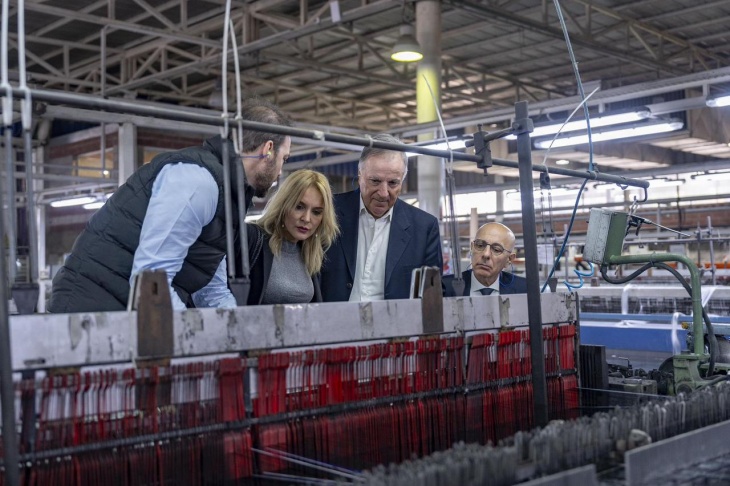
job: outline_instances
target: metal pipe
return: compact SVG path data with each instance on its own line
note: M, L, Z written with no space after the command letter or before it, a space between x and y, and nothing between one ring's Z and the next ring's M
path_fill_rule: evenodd
M224 196L224 205L226 228L227 273L229 278L235 278L236 259L235 255L232 210L231 177L229 149L227 139L223 137L222 154L223 162Z
M548 402L544 358L542 327L542 318L537 245L537 233L533 231L524 231L525 261L525 268L527 283L527 294L528 316L530 332L530 346L532 358L532 376L534 417L536 426L541 427L548 424ZM531 142L529 132L522 132L517 135L517 145L519 165L519 176L522 199L522 215L524 228L536 228L533 193ZM515 104L515 121L516 125L527 120L528 114L527 102L521 101Z
M5 472L5 481L8 486L18 486L20 481L19 472L19 455L15 419L15 397L12 376L12 366L9 321L9 294L8 290L9 284L15 278L6 281L5 274L10 277L11 273L6 267L6 262L4 249L5 233L5 221L4 212L0 210L0 402L2 406L2 419L3 441ZM0 65L3 87L9 87L7 74L8 60L8 20L9 0L2 0L2 23L0 39L2 61ZM3 100L3 113L6 145L5 147L6 161L10 163L7 174L13 174L13 169L11 161L12 151L12 135L9 128L12 124L12 99L7 95ZM13 192L8 192L8 199L14 201ZM11 186L14 179L10 177L6 177ZM14 267L15 263L14 257L10 262Z
M101 60L100 69L101 73L100 86L100 94L103 99L106 94L106 73L107 35L108 25L105 25L101 30L100 40L101 46ZM100 128L101 133L100 138L100 150L101 172L103 176L106 172L106 123L101 121Z
M712 238L712 227L711 216L708 215L707 218L708 230L708 234L710 261L710 266L712 279L711 281L713 286L716 285L716 271L714 250L714 246Z
M222 126L225 120L218 114L210 114L176 108L142 104L131 100L108 99L80 94L36 89L31 92L36 100L52 103L65 103L83 107L98 109L117 113L121 112L217 126ZM454 160L477 162L481 160L480 156L445 150L439 150L403 144L374 141L368 138L321 132L243 120L241 124L244 128L309 139L345 143L363 147L370 146L392 150L404 151L450 159L453 155ZM641 188L649 188L649 181L634 179L588 171L581 171L551 167L550 173ZM503 159L493 159L494 165L514 168L518 168L518 163ZM546 172L546 168L540 165L532 167L531 171ZM4 94L6 90L0 86L0 94ZM15 92L12 96L19 96Z
M704 336L702 310L700 278L698 268L691 259L683 255L667 253L653 254L633 255L615 255L610 257L608 263L612 265L619 265L639 263L668 262L679 262L684 264L689 270L691 279L691 294L693 313L694 353L699 356L704 356Z
M24 94L21 107L21 119L23 131L25 172L26 215L29 255L29 284L38 284L38 264L37 229L36 225L33 172L33 151L31 129L32 131L32 99L26 83L26 55L24 5L24 0L19 0L17 17L18 43L19 87Z
M38 264L38 247L37 249L38 234L35 215L36 206L34 196L32 164L32 146L31 133L30 129L24 130L25 146L26 187L26 216L28 228L29 268L29 277L30 283L34 284L38 282L39 273Z
M5 125L5 164L6 168L5 173L5 184L7 216L6 223L5 236L7 240L8 250L7 257L8 261L7 270L8 279L11 285L15 281L16 271L16 250L17 246L16 227L15 177L7 175L14 174L14 151L12 145L12 126ZM0 243L0 247L4 247L4 240ZM4 248L1 256L5 257Z

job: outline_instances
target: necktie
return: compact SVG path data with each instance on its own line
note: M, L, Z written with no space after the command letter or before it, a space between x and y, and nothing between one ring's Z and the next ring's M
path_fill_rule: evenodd
M492 288L482 288L478 291L483 295L490 295L495 290Z

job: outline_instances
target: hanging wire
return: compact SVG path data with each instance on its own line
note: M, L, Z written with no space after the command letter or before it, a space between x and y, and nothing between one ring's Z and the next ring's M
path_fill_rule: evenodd
M572 284L566 280L563 281L570 293L577 289L582 288L584 284L583 276L589 278L593 276L595 271L594 265L590 262L586 262L588 263L590 272L586 273L579 271L577 268L572 271L578 276L579 282L578 284Z
M261 455L280 459L295 464L311 468L315 470L325 472L341 478L350 479L356 481L364 481L364 478L360 474L322 462L299 456L274 449L266 448L269 450L264 450L252 447L252 451ZM311 478L304 476L301 479L306 480Z
M234 147L238 155L243 155L243 138L242 113L241 72L236 37L233 22L228 23L231 36L231 40L234 56L235 81L236 87L236 91L237 109L235 119L238 125L233 137ZM228 94L224 92L224 97Z
M581 102L573 111L570 116L555 135L552 140L546 152L543 162L544 166L553 144L565 125L581 106L583 107L587 130L589 150L589 162L588 171L594 171L593 143L590 122L590 116L586 101L600 88L597 88L586 98L580 74L567 27L560 5L559 0L553 0L556 11L564 36L568 50L569 55L576 79L578 90L581 97ZM585 179L578 192L568 228L566 232L559 252L554 261L553 265L545 282L542 287L541 292L545 291L550 280L553 276L558 264L564 253L571 233L580 200L588 180ZM569 285L567 281L564 282L570 291L577 287ZM579 277L582 287L582 276Z
M583 100L583 105L587 131L589 150L589 164L588 171L594 171L592 134L590 123L590 119L588 107L585 103L586 98L578 66L572 46L566 23L562 11L559 0L554 0L557 15L561 26L576 79L578 90L582 100Z
M433 102L449 154L449 158L445 165L447 188L447 193L451 218L450 229L452 236L452 260L455 265L454 275L457 281L461 281L461 260L460 241L456 219L454 200L455 182L453 174L453 152L451 148L436 97L428 80L424 74L423 79L427 86Z
M585 179L581 186L579 190L568 227L565 234L561 248L554 262L550 272L546 281L543 285L541 292L544 292L548 285L548 283L554 274L558 263L564 252L567 246L568 241L575 219L579 202L583 191L589 179Z

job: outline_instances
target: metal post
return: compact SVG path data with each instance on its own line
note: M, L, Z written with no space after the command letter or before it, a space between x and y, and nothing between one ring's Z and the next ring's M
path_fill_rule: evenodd
M713 230L711 220L711 216L707 216L708 231L709 251L710 264L711 274L712 279L711 282L714 287L716 284L716 268L714 252L714 247L713 243L712 234Z
M28 229L29 263L29 280L31 284L37 284L39 275L38 272L38 247L37 249L38 233L36 225L35 203L33 181L34 174L32 164L33 150L30 130L24 130L24 148L26 181L26 212Z
M532 377L535 426L545 426L548 422L548 402L546 381L542 332L542 322L540 292L540 281L538 264L536 222L534 208L532 171L531 144L530 133L526 131L518 134L517 141L520 187L522 202L522 215L523 237L525 252L525 268L527 283L528 316L530 332L530 345L532 356ZM515 104L516 115L515 123L521 125L526 128L528 117L527 101L520 101Z
M5 483L9 486L19 486L19 454L15 418L15 399L12 377L12 367L9 324L9 312L8 308L9 288L6 269L6 261L4 253L0 259L0 400L2 404L2 422L5 474ZM5 216L0 210L0 242L4 242L5 230ZM9 179L14 180L11 170L8 174Z
M4 233L7 240L8 249L7 254L8 263L7 268L8 281L10 286L14 283L16 274L16 258L17 239L15 230L16 226L15 179L15 165L14 160L15 156L12 141L12 126L5 125L5 171L6 177L5 181L6 185L5 190L6 194L7 216L6 224ZM4 244L4 238L0 243L0 245L3 249L3 257L5 257Z

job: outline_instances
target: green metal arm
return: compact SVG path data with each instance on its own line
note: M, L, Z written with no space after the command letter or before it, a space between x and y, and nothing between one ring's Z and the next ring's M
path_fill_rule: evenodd
M673 261L682 263L689 269L691 278L691 294L693 314L694 354L701 356L705 355L704 346L704 336L702 312L701 289L699 271L694 262L684 255L665 253L660 254L652 253L653 254L635 255L613 255L608 258L608 263L617 265L626 264L642 263L665 262Z

